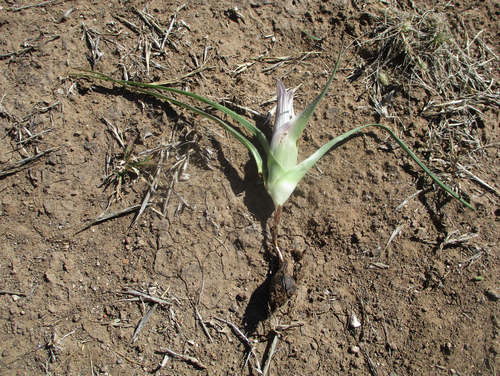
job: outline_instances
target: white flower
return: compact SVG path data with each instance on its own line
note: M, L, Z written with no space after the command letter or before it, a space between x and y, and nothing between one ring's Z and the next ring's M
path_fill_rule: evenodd
M284 203L295 189L296 184L281 179L286 173L297 166L298 154L298 139L301 135L302 129L297 129L300 125L296 120L299 116L295 116L293 102L294 90L287 90L281 81L277 79L277 105L275 121L268 159L268 174L266 188L272 198L276 208Z

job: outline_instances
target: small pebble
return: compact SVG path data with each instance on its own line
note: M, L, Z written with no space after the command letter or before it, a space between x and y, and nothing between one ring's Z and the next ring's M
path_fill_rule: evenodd
M241 292L236 295L236 300L239 301L243 301L247 300L248 297L246 293L242 292Z
M356 354L360 352L360 348L357 346L352 346L349 348L349 352L352 354Z
M489 289L485 291L485 295L487 296L490 301L495 301L495 302L500 300L500 291L499 291L495 289Z
M397 351L398 349L397 345L393 342L390 342L386 345L393 351Z
M355 314L352 314L350 318L349 324L351 328L357 328L361 326L361 324L357 318Z

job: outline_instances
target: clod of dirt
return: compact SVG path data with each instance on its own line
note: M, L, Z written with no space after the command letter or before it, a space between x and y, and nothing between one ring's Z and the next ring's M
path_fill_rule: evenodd
M237 296L236 294L236 300L239 301L244 301L248 299L248 297L246 293L242 292L240 292L240 294L239 292Z
M269 294L270 306L273 311L282 306L296 293L296 287L294 279L287 272L287 268L288 262L285 261L278 270L273 276L271 280L269 290Z
M491 289L491 288L485 291L485 295L487 296L490 301L500 301L500 291L495 289Z

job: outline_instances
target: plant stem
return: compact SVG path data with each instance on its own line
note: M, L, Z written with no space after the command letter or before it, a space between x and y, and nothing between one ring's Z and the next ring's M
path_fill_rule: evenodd
M272 232L273 240L273 244L276 252L280 260L280 267L284 262L284 258L278 244L278 237L279 221L282 208L282 207L283 206L279 205L275 212L274 219L274 227Z

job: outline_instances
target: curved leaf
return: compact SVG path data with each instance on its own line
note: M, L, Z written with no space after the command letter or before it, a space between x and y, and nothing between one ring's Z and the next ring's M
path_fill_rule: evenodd
M95 76L88 74L78 74L79 76L113 82L141 93L159 98L186 109L204 117L217 123L229 132L249 150L256 163L259 175L265 178L263 161L261 156L256 148L248 139L235 129L221 119L210 114L200 109L178 100L153 91L143 89L140 87L150 87L169 91L173 92L197 99L218 109L235 119L260 139L261 136L265 142L263 146L267 154L269 150L269 145L263 133L246 119L223 106L195 94L176 89L147 84L138 83L127 81L117 80L97 72L82 70L83 71L94 74Z
M238 122L253 134L259 141L267 154L269 151L269 144L263 132L241 115L218 103L193 93L169 87L159 85L143 83L131 81L118 80L98 72L81 69L81 71L93 74L96 76L79 74L82 76L99 79L116 83L128 87L132 86L136 87L149 88L167 91L193 98L202 102L222 112L231 117Z
M349 137L367 127L372 126L380 128L388 132L389 134L418 165L442 188L456 199L471 209L475 210L473 206L467 202L455 192L453 191L446 185L423 164L418 158L395 134L389 127L379 124L367 124L358 127L339 136L328 142L309 157L294 168L282 176L276 184L281 185L285 188L289 187L293 185L295 187L305 174L313 167L315 163L336 145ZM293 191L292 190L283 202L286 200Z

